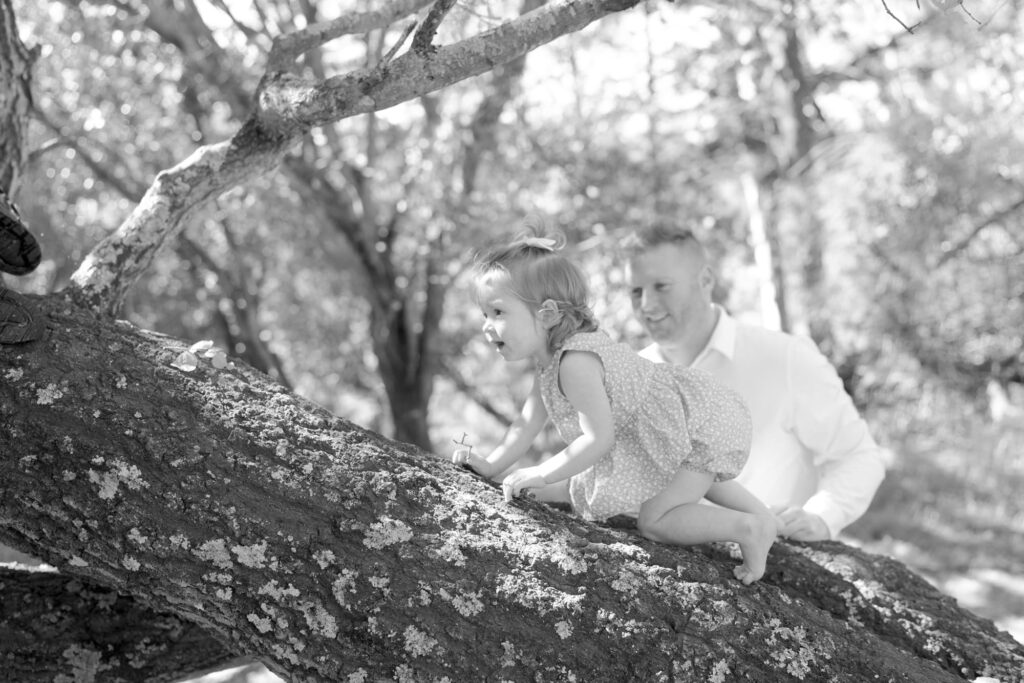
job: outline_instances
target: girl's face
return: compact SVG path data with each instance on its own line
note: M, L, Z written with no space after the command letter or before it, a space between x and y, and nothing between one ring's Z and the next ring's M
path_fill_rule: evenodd
M485 277L478 285L478 297L484 317L482 328L485 338L506 361L531 360L540 365L546 364L550 359L548 348L548 334L535 311L509 290L507 280L500 277Z

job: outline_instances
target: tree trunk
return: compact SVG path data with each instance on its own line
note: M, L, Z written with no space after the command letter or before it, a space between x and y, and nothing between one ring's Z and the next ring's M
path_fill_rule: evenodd
M17 29L13 10L8 3L0 3L0 132L0 189L15 198L19 186L20 174L25 155L24 142L29 121L32 99L29 85L31 68L39 51L30 52L17 37Z
M764 581L746 588L730 577L734 560L727 545L675 548L638 538L630 529L596 526L535 502L504 503L494 486L427 453L358 428L289 393L268 378L240 364L217 369L202 357L195 369L179 360L189 344L99 316L57 295L30 299L49 328L45 340L0 350L0 479L6 483L0 503L0 540L48 561L69 576L106 586L201 627L236 654L261 658L278 674L295 681L396 680L562 680L953 681L989 674L1005 683L1022 681L1024 647L942 595L898 563L835 543L775 545ZM0 650L9 666L25 654L4 638ZM111 664L107 653L93 646L97 670Z

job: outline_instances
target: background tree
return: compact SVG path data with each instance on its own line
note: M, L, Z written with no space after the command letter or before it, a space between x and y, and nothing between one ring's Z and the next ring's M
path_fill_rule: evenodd
M1010 7L981 33L945 14L924 28L928 39L907 44L899 26L856 28L859 14L824 5L813 14L665 4L625 13L482 79L428 94L412 87L407 104L352 117L290 118L270 106L289 99L252 99L252 93L294 93L345 68L378 77L392 47L407 66L416 60L404 22L363 23L343 50L312 48L292 64L271 57L268 77L258 80L276 36L334 17L310 4L260 3L251 15L224 5L113 3L20 3L17 12L43 47L36 69L38 80L20 203L43 238L48 260L36 275L16 284L30 291L59 290L91 248L123 222L124 230L101 246L109 255L155 216L155 242L175 246L149 253L149 266L126 260L125 283L112 298L86 296L85 301L176 337L211 340L299 393L369 426L421 443L424 423L437 443L468 424L482 444L494 438L483 418L511 413L508 374L472 343L457 354L475 328L472 304L453 291L443 318L439 298L477 243L514 229L521 217L540 209L581 244L581 256L595 272L610 273L602 315L625 338L636 337L623 306L616 305L614 257L606 248L620 229L642 219L688 215L708 229L726 265L723 296L740 311L760 298L744 274L766 271L748 235L759 207L775 281L786 312L806 286L787 272L805 242L821 264L809 268L819 292L863 292L863 299L828 311L832 358L845 364L861 403L908 409L893 398L919 399L918 377L955 378L960 394L980 403L993 370L1014 358L1014 333L990 312L1014 303L1013 194L992 179L1013 177L1015 132L999 118L1014 111L1006 97L990 101L991 142L950 157L936 146L950 109L977 112L974 79L1010 70L1019 18ZM234 151L256 141L258 164L210 179L231 192L175 198L191 162L156 176L200 147L199 162L240 131ZM950 194L928 189L943 183L962 192L961 209L979 214L961 228L948 258L924 259L933 224L961 214L942 209ZM449 41L517 15L523 9L509 4L482 14L440 4L448 11L436 34ZM814 135L797 136L790 99L799 63L817 87L802 94ZM958 303L940 307L927 293L943 269L957 285ZM389 386L409 400L402 418L360 398L384 402ZM978 245L1008 275L1002 280L971 265ZM988 325L984 343L963 344L965 325ZM828 36L845 48L823 60L815 44ZM980 196L1009 200L993 213L970 201ZM599 55L615 55L614 66L593 77ZM794 221L810 205L823 221ZM261 138L281 125L290 142ZM90 276L81 270L74 287L90 290ZM927 197L928 214L904 197ZM430 379L443 366L439 397ZM25 380L39 390L50 386L37 376ZM12 386L21 402L39 397ZM386 296L371 288L376 276Z

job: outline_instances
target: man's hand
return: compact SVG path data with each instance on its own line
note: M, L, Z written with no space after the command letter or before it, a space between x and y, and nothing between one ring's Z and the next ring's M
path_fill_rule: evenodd
M780 528L779 535L785 538L800 541L811 541L830 540L831 535L824 521L820 516L807 512L800 508L786 508L780 512L776 512L776 518Z
M529 467L517 470L505 477L502 484L502 488L505 501L509 502L523 491L528 489L545 487L546 483L543 476L536 467Z

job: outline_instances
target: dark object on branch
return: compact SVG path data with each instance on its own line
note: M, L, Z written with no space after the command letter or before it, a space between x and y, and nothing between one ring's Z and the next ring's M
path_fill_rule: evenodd
M41 250L37 241L29 231L15 206L9 199L4 191L0 188L0 271L16 275L22 275L30 272L38 266L41 260Z

